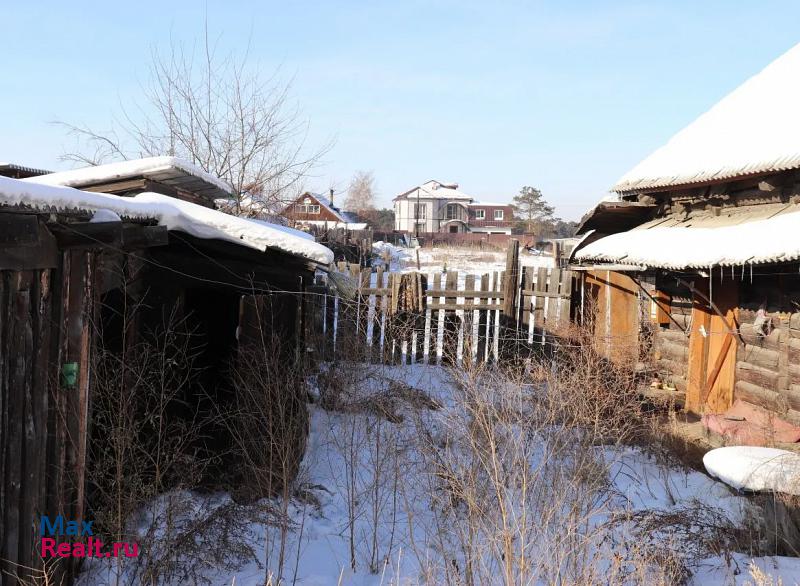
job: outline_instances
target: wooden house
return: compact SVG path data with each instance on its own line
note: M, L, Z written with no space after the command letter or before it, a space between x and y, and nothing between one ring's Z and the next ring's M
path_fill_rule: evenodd
M331 251L292 229L230 216L201 205L157 193L141 193L131 198L0 177L0 572L10 584L27 579L42 564L37 552L38 518L44 514L80 521L87 507L87 443L91 441L91 388L93 353L99 342L123 335L117 317L126 304L141 304L145 309L125 336L141 336L167 314L176 311L192 323L204 369L203 395L220 398L227 388L228 364L248 331L260 328L283 339L288 361L302 351L303 292L312 284L316 270L323 269L334 259ZM194 182L166 169L156 177L182 191ZM200 191L184 199L209 198L207 184L197 183Z
M290 223L299 228L310 226L327 229L363 230L367 228L367 224L348 212L342 210L334 204L334 194L332 189L329 197L317 193L305 192L285 207L281 215L288 219Z
M722 413L738 400L796 425L800 424L800 151L797 140L800 117L794 98L800 76L800 44L731 93L622 177L612 190L617 194L604 200L585 217L578 232L584 237L571 256L574 268L584 271L582 295L587 307L591 306L597 346L615 360L642 360L650 347L658 377L685 400L686 410L699 414Z

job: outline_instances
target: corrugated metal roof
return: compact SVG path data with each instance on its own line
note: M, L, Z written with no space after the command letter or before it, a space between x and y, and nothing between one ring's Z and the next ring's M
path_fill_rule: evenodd
M621 178L612 190L623 193L690 184L711 182L771 172L800 168L800 109L797 104L797 97L800 90L800 44L798 44L725 97Z
M742 208L733 208L718 216L709 213L688 218L661 218L653 220L628 231L607 236L587 244L574 253L574 259L583 262L610 262L670 269L699 268L791 261L800 259L800 204L772 204Z
M195 165L172 156L162 156L129 160L53 173L30 178L25 180L36 183L66 186L86 189L92 186L141 177L156 181L177 189L182 189L212 200L231 196L233 188L222 179L204 171Z

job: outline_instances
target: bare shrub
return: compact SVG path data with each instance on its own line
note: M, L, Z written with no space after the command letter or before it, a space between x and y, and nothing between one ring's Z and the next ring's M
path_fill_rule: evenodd
M247 525L243 520L254 512L231 503L219 503L189 491L198 488L212 458L201 449L205 415L188 402L196 391L196 379L201 367L195 362L202 343L179 315L180 307L174 307L158 328L135 335L143 305L130 300L123 289L122 306L112 308L118 319L96 324L98 342L93 354L91 389L92 407L92 439L89 443L89 514L102 541L136 543L139 557L94 561L89 571L104 574L106 583L123 584L203 583L203 572L209 567L234 568L255 557L245 538ZM119 324L112 333L111 323Z

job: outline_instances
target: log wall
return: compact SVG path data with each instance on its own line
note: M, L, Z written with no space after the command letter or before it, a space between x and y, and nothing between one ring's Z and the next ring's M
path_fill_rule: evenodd
M751 306L740 309L740 346L737 355L735 397L766 408L793 423L800 424L800 312L781 311L773 307L765 313L769 324L768 331L759 330L755 325L758 310Z
M657 329L655 335L654 355L657 371L662 380L672 383L678 391L685 393L687 386L687 370L689 350L689 338L688 333L691 323L692 301L688 298L674 296L669 301L669 311L670 317L665 324Z

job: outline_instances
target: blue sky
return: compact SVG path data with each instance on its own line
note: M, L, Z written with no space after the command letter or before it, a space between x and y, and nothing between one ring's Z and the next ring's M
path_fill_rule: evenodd
M374 171L381 203L387 204L393 195L429 178L459 182L463 191L487 200L507 201L525 184L539 187L564 218L575 219L604 194L617 178L712 104L800 40L800 3L793 1L736 2L683 0L644 2L501 2L438 1L368 2L253 1L21 2L4 0L0 48L3 76L0 80L0 160L58 169L70 167L57 158L72 142L52 121L59 120L108 128L121 103L129 104L142 92L152 49L168 47L170 38L191 42L202 34L205 17L224 51L242 52L250 45L250 61L269 76L276 68L293 81L292 93L310 127L308 141L313 147L334 138L334 146L307 185L310 189L344 188L357 169Z

